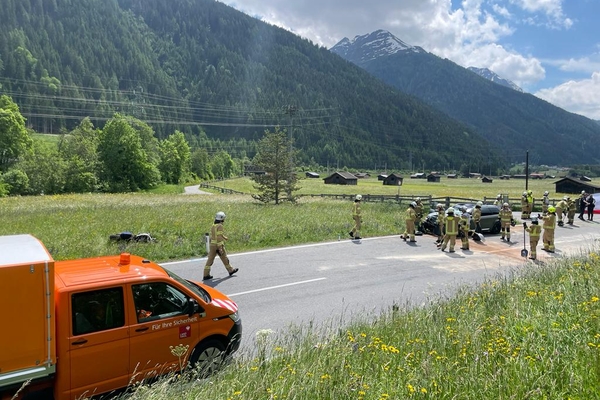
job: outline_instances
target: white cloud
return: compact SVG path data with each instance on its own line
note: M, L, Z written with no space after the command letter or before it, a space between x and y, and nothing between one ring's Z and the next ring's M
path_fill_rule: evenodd
M593 119L600 120L600 72L594 72L589 79L577 81L569 81L556 87L547 89L543 89L535 93L535 95L555 105L575 113L583 115Z
M546 22L539 22L539 18L535 16L526 18L525 22L532 25L545 25L552 28L569 28L573 25L574 21L566 16L563 11L562 4L564 0L510 0L511 3L530 13L536 14L541 13L545 15L549 20Z
M497 4L493 4L492 7L495 13L505 18L511 18L512 16L508 9Z

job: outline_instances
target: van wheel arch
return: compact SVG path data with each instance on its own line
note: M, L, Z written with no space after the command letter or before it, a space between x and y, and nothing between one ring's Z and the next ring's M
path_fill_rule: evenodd
M223 341L213 337L203 340L194 347L189 359L189 367L196 370L201 376L209 376L218 370L224 363L226 356L226 346Z

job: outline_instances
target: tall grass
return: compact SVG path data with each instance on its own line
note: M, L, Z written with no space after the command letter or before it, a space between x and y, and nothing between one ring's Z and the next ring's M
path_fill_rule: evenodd
M395 306L382 315L363 321L356 321L344 328L292 327L287 335L273 337L262 331L257 338L258 351L251 356L241 354L221 372L207 380L200 380L182 389L160 382L153 388L144 387L132 395L132 399L287 399L292 400L341 399L596 399L600 397L600 257L596 251L586 257L565 259L551 265L532 267L521 274L489 280L478 287L464 287L452 298L432 299L428 306L417 309L401 305Z
M0 235L28 233L38 237L46 246L56 260L98 256L127 251L159 262L205 255L204 234L210 230L216 211L224 211L227 216L225 225L229 240L227 245L230 252L238 252L278 246L333 240L346 236L353 225L350 201L314 199L303 199L297 204L282 204L275 207L257 203L248 196L214 195L163 195L139 194L94 194L6 198L0 199ZM379 236L399 233L404 227L404 208L392 203L368 203L363 206L364 226L361 232L362 236ZM109 241L109 236L123 231L138 233L148 232L158 240L154 243L117 243Z

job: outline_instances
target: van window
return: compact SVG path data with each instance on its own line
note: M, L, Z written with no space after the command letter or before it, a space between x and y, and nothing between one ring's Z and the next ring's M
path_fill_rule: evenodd
M72 307L72 317L73 335L79 335L111 329L124 326L124 302L123 289L120 287L73 294L71 299Z
M188 301L188 297L176 288L163 282L153 282L149 283L134 285L132 287L138 322L148 322L146 321L171 317L184 314Z

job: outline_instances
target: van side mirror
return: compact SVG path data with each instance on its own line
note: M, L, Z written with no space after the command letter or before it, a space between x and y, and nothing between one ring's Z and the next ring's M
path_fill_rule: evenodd
M188 299L184 312L188 314L189 318L195 314L200 312L204 312L204 311L200 306L196 300L192 298L188 298Z

